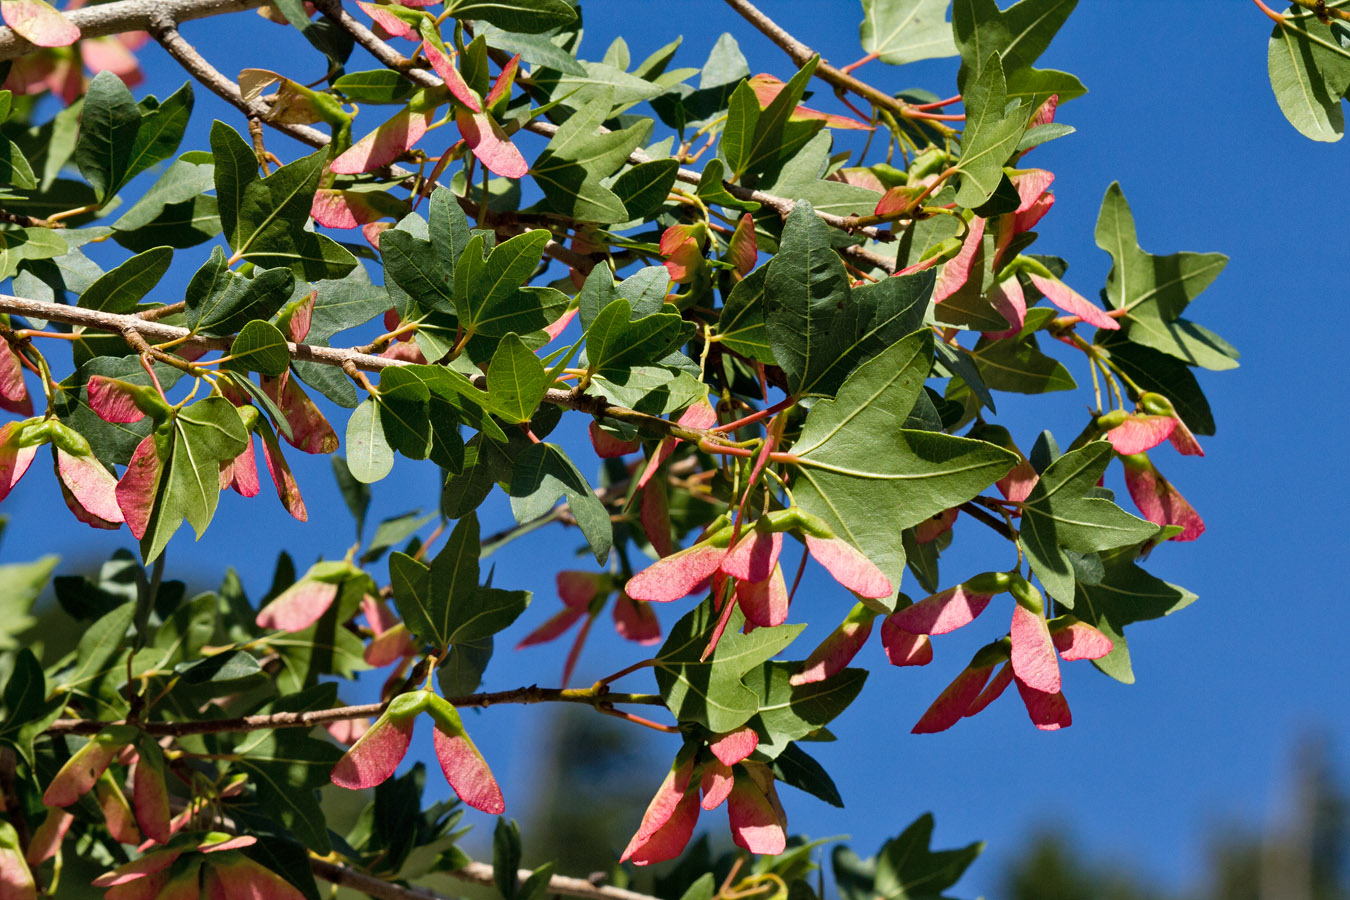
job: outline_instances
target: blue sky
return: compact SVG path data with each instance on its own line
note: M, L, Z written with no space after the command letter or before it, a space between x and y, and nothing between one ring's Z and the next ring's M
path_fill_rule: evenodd
M996 896L999 864L1038 822L1061 822L1092 852L1124 860L1169 884L1186 885L1202 870L1207 827L1230 818L1263 823L1277 806L1294 737L1312 728L1331 735L1343 755L1350 742L1350 704L1339 665L1350 621L1340 569L1347 554L1339 474L1345 465L1347 329L1344 277L1344 146L1309 143L1283 120L1265 77L1269 21L1249 4L1212 0L1115 2L1087 0L1038 64L1077 73L1091 93L1059 110L1078 133L1037 150L1028 161L1056 172L1056 206L1039 227L1037 250L1069 259L1068 284L1094 298L1111 264L1091 236L1102 194L1113 179L1121 182L1148 252L1221 251L1232 257L1225 273L1191 308L1193 317L1239 346L1243 363L1237 371L1200 375L1219 424L1202 460L1158 453L1154 460L1205 517L1209 530L1196 544L1164 546L1149 561L1149 569L1200 594L1200 601L1171 619L1137 625L1129 631L1137 684L1120 686L1083 663L1067 667L1065 691L1074 711L1074 727L1054 734L1036 732L1013 696L942 735L910 736L909 727L995 627L987 622L936 641L936 662L922 670L888 668L875 644L863 650L873 673L859 701L832 726L840 742L812 748L840 786L847 808L839 811L789 789L782 792L793 830L817 836L848 833L863 856L926 809L937 814L937 844L949 846L985 838L990 848L954 893ZM209 532L198 545L181 533L168 548L171 575L189 568L208 583L234 564L255 596L265 589L278 548L288 548L302 568L319 555L340 556L351 541L350 520L333 486L327 459L290 454L311 513L308 525L294 523L267 493L250 502L228 494ZM683 32L677 65L699 67L721 31L736 35L754 70L789 76L787 58L718 1L589 0L582 56L598 59L614 35L623 33L636 60ZM76 561L132 544L128 534L84 530L62 509L49 473L35 468L0 510L12 518L0 554L9 562L57 549ZM286 31L244 14L185 26L184 33L228 74L246 66L276 68L306 80L320 75L317 57L294 73L296 41ZM535 605L501 643L510 644L556 609L550 574L560 567L584 567L576 534L546 528L495 556L498 585L535 590ZM493 708L468 721L520 817L526 811L537 708ZM775 0L764 9L837 66L859 57L857 2ZM376 486L372 519L438 503L434 470L400 461L391 477ZM1002 416L1020 441L1048 420L1067 436L1081 419L1077 397L999 398ZM799 641L803 653L830 629L851 603L830 581L808 579L794 604L793 621L816 621ZM488 687L557 682L563 648L499 654L488 674ZM954 94L955 61L943 60L896 69L872 62L857 74L888 90L917 87ZM575 679L584 684L639 657L598 627ZM213 116L244 128L239 115L201 89L185 147L201 147ZM945 568L955 574L1003 564L1003 553L972 536ZM141 53L156 94L168 94L184 77L153 45ZM205 251L183 251L153 297L171 303ZM654 790L676 744L656 736L650 778ZM510 515L498 495L484 511L485 530L507 523ZM271 137L268 144L288 159L297 149ZM828 90L818 90L815 106L836 110ZM1080 381L1088 380L1077 359L1060 354ZM348 692L353 701L368 699L372 684ZM636 675L624 683L643 691L651 683ZM346 414L332 416L341 435Z

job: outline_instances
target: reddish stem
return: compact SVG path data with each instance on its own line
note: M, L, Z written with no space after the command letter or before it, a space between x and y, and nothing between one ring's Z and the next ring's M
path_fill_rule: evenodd
M802 556L793 583L789 592L788 604L790 605L802 580L806 563L809 555L809 548L804 545Z
M941 260L941 256L933 256L914 265L905 268L895 273L895 276L907 275L916 272L925 270L934 266Z
M1272 9L1261 0L1252 0L1265 15L1278 24L1283 25L1285 21L1284 15Z
M622 719L665 733L679 733L678 726L664 725L630 713L601 706L596 708L602 713Z
M942 108L949 105L962 101L962 95L958 94L948 98L931 103L923 104L917 104L910 107L914 110L924 111Z
M161 400L167 404L169 403L161 384L156 374L153 370L153 364L151 363L147 354L143 353L139 356L141 367L146 371Z
M840 69L841 72L848 74L865 64L879 58L879 54L875 52L866 55L852 63L845 66Z
M796 398L790 396L778 403L738 420L710 429L714 433L731 432L740 428L776 414L790 407L796 403Z
M836 95L840 101L852 111L857 117L871 126L874 117L863 112L848 99L845 93L840 89Z

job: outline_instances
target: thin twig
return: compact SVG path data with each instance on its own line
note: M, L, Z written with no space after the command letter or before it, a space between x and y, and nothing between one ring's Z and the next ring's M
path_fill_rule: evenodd
M380 715L387 703L376 703L302 712L290 712L225 719L176 722L143 722L135 724L146 733L159 736L179 736L210 733L238 732L305 727ZM627 693L613 693L588 689L542 688L532 685L503 691L479 693L446 699L456 707L485 707L504 704L529 704L549 702L583 703L599 708L616 703L642 705L660 705L664 702L656 695ZM104 721L81 719L58 719L46 730L45 734L94 734L105 728L127 723L123 721Z
M817 55L815 51L794 37L747 0L724 0L730 6L757 29L787 53L794 63L800 67ZM815 70L815 76L837 88L850 91L866 99L874 105L906 118L914 118L913 110L909 105L829 64L822 59Z
M66 11L64 15L79 28L83 39L149 29L151 15L158 13L165 14L178 23L229 13L253 9L264 5L270 0L119 0L113 2ZM0 26L0 60L18 58L42 49L37 47L8 28Z
M305 125L276 121L267 105L259 101L246 101L237 85L213 67L177 30L178 22L171 5L166 3L161 7L153 9L147 17L145 27L167 52L203 85L251 118L257 118L297 140L315 147L327 146L330 139L323 132Z
M125 315L0 294L0 312L106 331L127 337L129 331L146 339L214 350L229 350L234 336L210 337L194 333L185 328L147 320L135 315ZM554 388L547 391L543 402L600 417L607 417L652 429L681 439L708 444L711 452L723 452L723 435L700 429L692 429L660 417L611 403L602 397ZM333 348L287 341L286 346L291 359L337 367L376 372L392 367L411 365L407 362L359 352L356 348ZM469 380L478 388L486 388L486 377L479 375Z
M353 889L383 900L450 900L445 896L425 887L395 884L343 865L311 858L311 871L316 877L333 884ZM553 874L549 880L547 894L586 898L590 900L656 900L656 898L618 887L594 884L586 879ZM464 867L443 873L458 880L489 887L495 884L493 867L487 863L471 862ZM519 883L523 883L534 873L522 868L518 873Z

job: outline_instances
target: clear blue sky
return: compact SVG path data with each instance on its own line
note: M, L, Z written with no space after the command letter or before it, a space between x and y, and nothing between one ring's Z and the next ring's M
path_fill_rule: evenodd
M1056 208L1041 224L1038 250L1069 259L1068 283L1094 298L1110 265L1091 237L1101 195L1119 179L1136 215L1142 245L1151 252L1221 251L1232 256L1227 272L1191 307L1195 318L1235 343L1243 353L1241 369L1201 376L1219 424L1202 460L1159 454L1156 461L1206 518L1209 530L1199 542L1155 551L1149 569L1196 592L1201 601L1172 619L1134 626L1129 633L1138 684L1123 687L1080 662L1065 671L1075 725L1062 733L1037 733L1012 696L941 736L911 736L907 730L994 626L937 639L937 661L924 670L891 670L874 644L863 652L875 670L859 701L834 724L840 742L813 748L839 784L847 806L839 811L789 789L782 791L793 829L816 836L849 833L863 856L926 809L936 812L939 846L988 839L990 849L954 893L996 895L999 863L1037 822L1062 822L1090 851L1125 860L1172 885L1185 885L1202 869L1207 827L1220 820L1266 821L1285 782L1290 744L1303 730L1320 729L1335 739L1343 764L1350 737L1350 705L1340 664L1350 623L1345 597L1342 469L1347 422L1344 180L1347 146L1309 143L1282 119L1266 79L1268 20L1249 4L1215 0L1106 2L1086 0L1039 64L1076 73L1091 91L1059 112L1078 133L1034 152L1032 161L1055 172ZM207 536L194 547L183 533L169 547L170 574L214 581L228 563L240 568L254 597L266 587L277 549L286 547L303 567L319 555L340 556L350 540L350 520L333 487L327 460L289 453L310 509L309 525L294 524L267 493L250 502L228 494ZM624 33L636 60L683 32L677 65L700 67L721 31L736 35L754 70L789 76L787 58L716 0L665 3L589 0L583 57L599 58L614 35ZM49 472L35 469L4 506L12 521L0 550L7 562L58 549L74 561L132 544L128 534L85 530L62 509ZM244 14L184 28L221 70L269 66L308 79L320 75L316 57L298 74L291 69L296 41L285 31ZM545 529L495 557L498 585L535 590L535 605L501 643L510 644L556 609L550 573L575 561L576 534ZM513 816L526 813L536 710L499 708L471 717L469 724L503 783ZM856 59L860 5L852 0L772 0L765 10L836 65ZM431 466L402 463L376 489L372 521L416 507L435 509L438 489ZM488 674L490 688L557 681L560 648L499 654ZM1056 396L1000 400L1000 409L1019 440L1047 417L1066 433L1079 414L1073 399ZM819 620L799 641L804 653L850 605L837 587L808 580L794 607L793 621ZM916 86L954 94L954 60L895 69L872 62L858 73L889 91ZM575 679L582 684L639 657L598 629ZM243 129L239 115L201 89L186 146L201 147L213 116ZM141 55L161 97L184 77L153 45ZM172 274L151 297L172 302L204 251L180 251ZM652 788L675 749L674 740L653 739ZM498 495L484 511L485 529L505 524L510 515ZM987 567L974 552L946 564L951 573ZM835 109L826 90L813 105ZM347 692L360 701L373 685ZM284 157L286 142L268 139Z

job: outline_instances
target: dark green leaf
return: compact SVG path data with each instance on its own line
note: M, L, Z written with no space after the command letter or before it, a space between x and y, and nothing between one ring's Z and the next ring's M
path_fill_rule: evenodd
M268 376L278 377L287 370L290 360L287 339L276 326L268 322L255 319L245 324L231 346L227 367L247 371L255 371Z
M824 680L796 686L790 683L791 678L801 667L801 663L773 662L747 674L743 681L758 695L759 711L749 722L761 739L756 750L770 757L778 755L793 741L810 735L840 714L857 697L869 673L861 669L846 669Z
M79 305L84 308L119 314L124 314L134 311L141 300L159 281L168 268L173 252L170 247L157 247L135 256L98 278L80 297Z
M995 193L1004 176L1003 167L1017 146L1025 127L1027 115L1021 105L1011 112L1006 109L1007 97L1004 69L997 54L991 54L975 82L963 94L967 117L962 137L962 153L956 168L963 174L955 202L964 207L974 208L988 201Z
M546 514L561 497L565 498L598 563L605 564L613 541L613 531L608 511L572 461L559 447L548 443L535 443L526 448L515 460L509 487L512 511L518 522L525 523Z
M459 19L475 19L485 21L503 30L531 34L543 32L562 26L568 25L577 20L576 10L562 0L452 0L446 7L446 14Z
M1052 598L1072 607L1076 582L1067 552L1086 553L1139 544L1157 534L1158 527L1126 512L1110 500L1092 496L1091 492L1113 456L1111 445L1104 441L1095 441L1060 457L1045 470L1022 506L1021 540L1033 571Z
M378 69L344 74L333 81L332 87L354 101L360 103L383 104L402 104L415 90L415 85L397 72L387 69Z
M793 396L834 395L850 372L920 326L934 282L932 271L888 279L852 290L848 273L832 245L831 229L820 220L809 203L799 202L785 224L779 252L767 266L763 292L767 299L766 326L772 354L786 376Z
M841 387L837 399L820 401L812 408L793 451L801 460L792 488L800 507L825 519L838 535L850 541L879 566L897 589L904 569L902 530L969 499L1006 473L1016 462L1016 456L992 444L938 433L902 428L930 370L932 334L925 330L905 339L858 368Z
M288 268L276 268L259 271L251 279L233 272L223 251L217 246L208 260L192 277L185 292L187 324L192 330L209 335L228 335L237 331L250 320L270 318L288 301L294 291L295 277Z
M838 808L843 808L844 804L835 784L823 767L813 758L800 748L799 744L791 743L773 760L772 769L776 778L786 784L808 793Z
M493 356L488 369L488 401L494 413L511 423L528 423L545 396L550 380L541 361L514 333L509 333L502 340Z
M506 900L515 900L519 884L518 875L522 850L519 828L514 821L499 817L494 831L493 842L493 878L498 891Z
M673 158L642 163L622 173L610 188L623 204L630 219L638 219L653 215L663 206L674 183L679 165Z
M731 731L747 723L759 710L759 697L742 679L748 673L761 666L785 648L805 627L798 624L756 629L747 635L740 632L745 617L735 608L715 651L705 660L701 659L720 613L714 610L709 598L676 622L656 658L656 679L663 701L681 722L697 722L716 734Z

